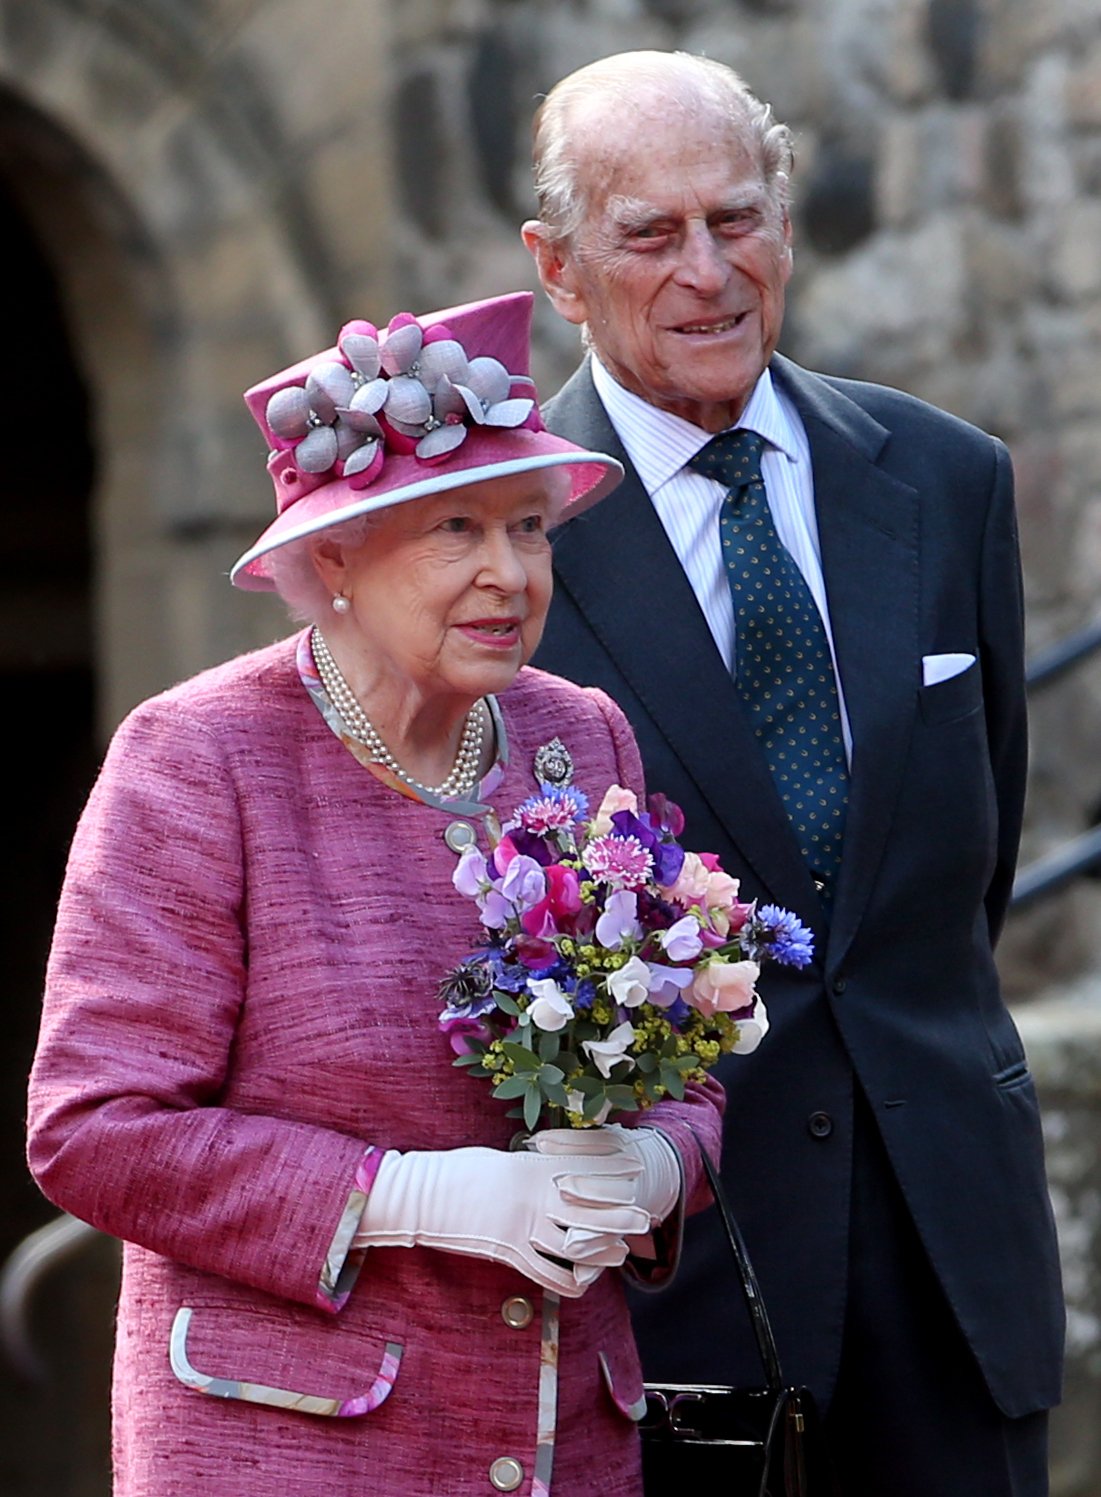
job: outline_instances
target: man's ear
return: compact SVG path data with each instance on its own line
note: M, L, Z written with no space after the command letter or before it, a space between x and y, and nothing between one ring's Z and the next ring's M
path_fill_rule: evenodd
M525 245L535 260L541 284L556 311L566 320L580 326L588 320L586 303L580 290L572 257L565 242L551 238L547 225L538 220L529 220L522 226L521 236Z

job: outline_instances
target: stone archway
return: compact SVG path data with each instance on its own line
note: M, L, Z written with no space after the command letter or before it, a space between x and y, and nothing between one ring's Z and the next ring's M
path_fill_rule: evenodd
M281 607L232 592L224 573L269 515L271 499L261 446L239 396L247 385L330 340L347 316L388 312L386 202L385 7L373 0L329 0L325 27L264 0L240 7L156 6L137 0L90 8L76 0L0 0L0 221L17 227L26 255L12 267L13 234L5 234L9 305L23 298L29 346L45 360L44 373L8 341L6 445L27 459L25 514L8 496L9 538L23 532L41 544L0 597L0 661L38 643L41 671L9 691L9 716L25 773L8 791L24 800L27 824L48 844L37 884L11 859L23 889L21 976L9 992L8 1063L0 1068L0 1217L8 1226L0 1251L51 1214L23 1174L21 1129L26 1065L37 1022L37 991L56 887L73 821L106 737L128 707L171 681L288 629ZM105 1412L115 1248L100 1238L89 1254L50 1277L32 1319L55 1381L32 1389L0 1365L0 1491L98 1497L109 1489ZM19 729L24 714L75 765L63 768ZM46 670L46 640L60 659L68 649L80 682ZM65 479L64 504L34 476ZM29 841L25 826L11 823L14 843ZM302 64L292 78L282 58Z
M96 770L99 662L94 621L94 498L102 472L98 435L104 414L90 385L66 249L80 242L92 256L98 243L83 216L77 154L48 122L7 91L0 93L0 227L8 279L3 374L11 420L0 484L0 688L8 704L9 742L16 747L16 773L6 800L7 848L0 870L0 926L5 962L5 1044L0 1050L0 1259L54 1213L38 1195L23 1166L22 1131L25 1078L37 1031L39 997L53 914L72 826ZM70 1361L68 1385L33 1386L2 1368L0 1487L9 1492L56 1489L91 1495L102 1491L107 1462L107 1372L116 1254L97 1243L76 1277L55 1279L29 1321L53 1373ZM58 1418L67 1422L71 1438L56 1440Z

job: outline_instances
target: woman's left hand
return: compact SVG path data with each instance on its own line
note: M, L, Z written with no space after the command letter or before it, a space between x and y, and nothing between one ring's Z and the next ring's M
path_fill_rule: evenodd
M640 1166L632 1204L647 1212L653 1226L663 1221L678 1203L682 1188L682 1178L679 1158L673 1146L660 1131L647 1127L626 1128L617 1124L604 1124L588 1128L564 1128L543 1130L530 1136L524 1145L528 1150L545 1155L617 1155L634 1159Z

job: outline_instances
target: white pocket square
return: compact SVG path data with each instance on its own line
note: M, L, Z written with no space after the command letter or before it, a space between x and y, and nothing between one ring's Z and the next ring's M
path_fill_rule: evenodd
M924 686L936 685L960 674L974 664L976 657L969 653L944 653L924 656L922 660L922 677Z

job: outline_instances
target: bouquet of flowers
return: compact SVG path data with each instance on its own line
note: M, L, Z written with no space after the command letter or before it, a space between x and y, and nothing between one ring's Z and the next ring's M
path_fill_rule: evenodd
M592 1127L617 1114L645 1109L667 1095L680 1099L689 1080L700 1078L725 1053L750 1053L769 1027L764 1006L755 989L761 963L769 958L800 968L812 959L812 935L793 914L778 907L739 903L738 882L722 870L715 855L686 852L677 841L685 823L678 807L656 795L642 813L632 792L612 785L591 821L586 796L576 788L542 784L538 793L519 805L487 859L474 845L464 849L453 878L456 889L479 905L485 940L441 985L440 1027L449 1037L460 1067L489 1082L498 1098L511 1100L529 1131L538 1125Z

